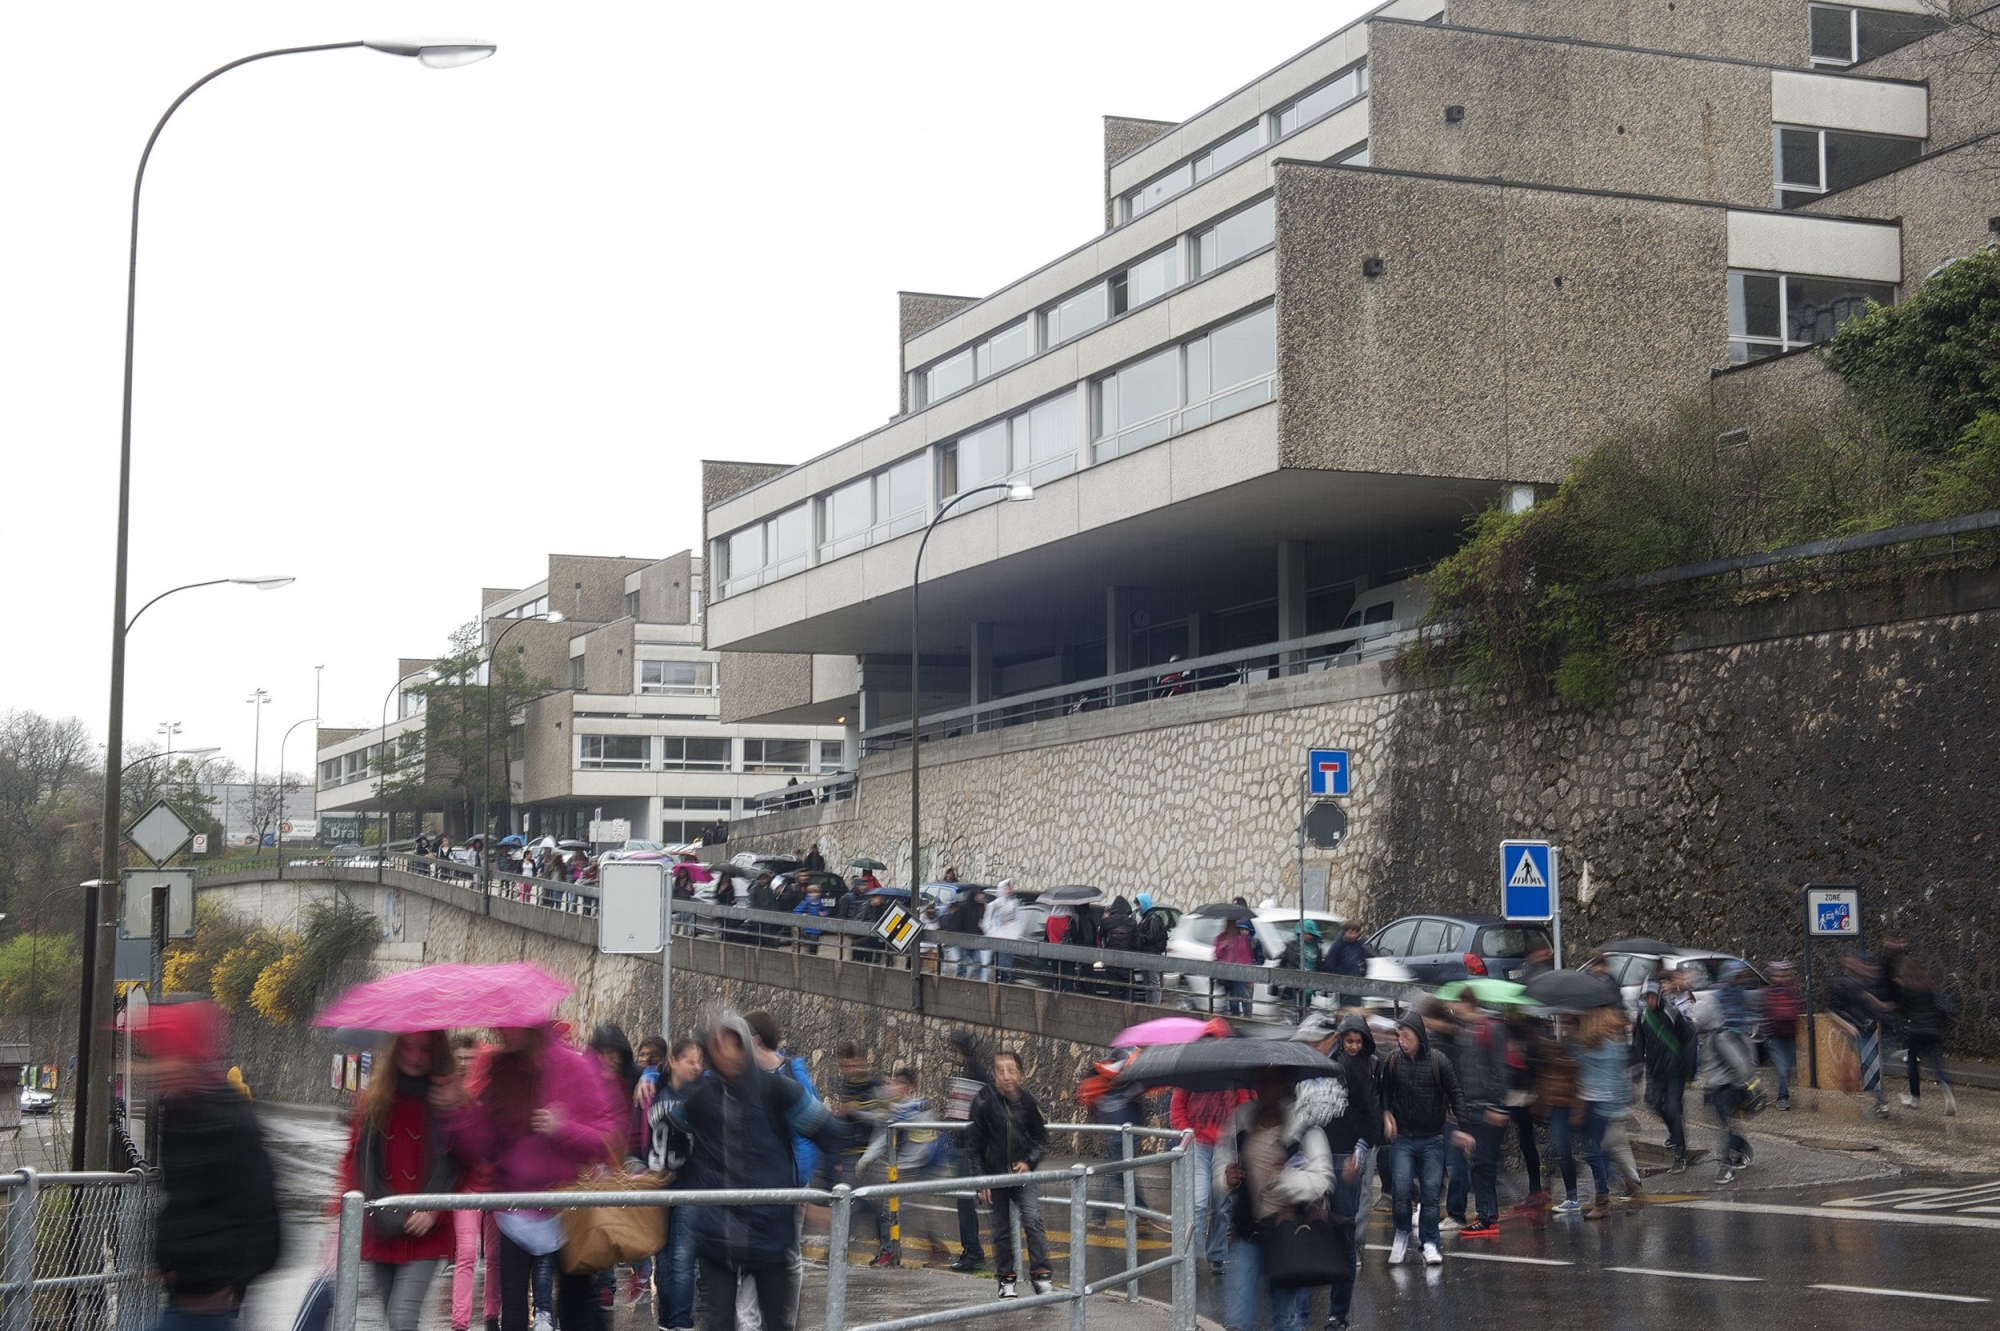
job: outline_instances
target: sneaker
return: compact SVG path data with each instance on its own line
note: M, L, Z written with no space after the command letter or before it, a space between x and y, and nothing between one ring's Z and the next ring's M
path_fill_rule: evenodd
M535 1316L533 1324L533 1331L553 1331L551 1315L546 1311L538 1311Z
M1349 1324L1345 1319L1329 1318L1325 1324L1325 1331L1349 1331Z
M1733 1167L1725 1166L1716 1176L1716 1184L1729 1184L1736 1180L1737 1174Z
M1780 1098L1777 1103L1777 1107L1782 1111L1790 1111L1793 1107L1791 1100L1788 1098Z
M959 1258L950 1264L948 1269L954 1272L967 1274L980 1272L984 1266L983 1255L977 1257L967 1254L962 1254Z
M1873 1111L1874 1115L1879 1118L1887 1118L1890 1114L1890 1110L1886 1103L1875 1105Z
M1916 1108L1919 1104L1918 1099L1907 1093L1902 1093L1899 1098L1902 1105L1907 1108Z
M1672 1174L1684 1173L1687 1168L1688 1162L1685 1154L1678 1154L1673 1157L1668 1172Z
M1501 1232L1499 1224L1491 1220L1481 1219L1459 1231L1460 1239L1491 1238L1498 1238Z
M998 1299L1009 1299L1018 1298L1017 1282L1014 1278L1002 1277L998 1279Z
M1053 1292L1053 1284L1051 1276L1046 1273L1031 1276L1031 1285L1037 1296Z
M1439 1220L1438 1225L1439 1233L1450 1233L1459 1231L1464 1227L1462 1221L1446 1216Z
M1580 1203L1572 1196L1552 1208L1554 1214L1578 1214L1581 1209Z
M1409 1233L1399 1231L1394 1236L1388 1259L1388 1264L1393 1266L1401 1264L1406 1257L1409 1243Z
M1423 1245L1423 1261L1426 1266L1442 1265L1443 1256L1437 1244L1427 1243Z
M1947 1085L1942 1088L1944 1104L1943 1115L1947 1117L1954 1117L1956 1110L1955 1096L1952 1087Z
M894 1265L895 1259L891 1251L883 1248L870 1263L870 1268L886 1268Z

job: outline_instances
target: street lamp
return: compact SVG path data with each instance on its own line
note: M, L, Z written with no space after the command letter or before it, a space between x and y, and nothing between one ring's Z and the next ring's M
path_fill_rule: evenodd
M289 736L300 726L320 720L316 715L299 720L289 727L281 738L280 751L280 761L277 773L278 795L274 825L274 849L282 852L282 838L284 834L284 805L286 780L284 755ZM278 874L282 878L284 861L281 852L278 857Z
M387 742L388 709L391 701L399 696L403 685L413 679L427 678L433 673L430 666L404 675L397 679L384 698L381 709L381 736L379 744L382 755L382 764L368 763L376 783L376 798L380 800L383 780L387 773L389 750ZM384 831L381 844L376 855L378 872L386 860L390 835L393 831L393 815L385 808L384 813L389 822Z
M487 653L487 678L485 688L485 730L479 806L479 824L482 840L479 856L481 871L482 914L489 913L492 828L490 824L489 794L490 790L493 671L498 659L498 649L508 635L523 624L538 620L553 624L563 623L564 615L557 610L535 615L522 617L511 623L496 636ZM509 790L511 803L511 765L509 771Z
M211 579L178 586L159 593L143 605L125 624L124 632L128 634L146 610L159 601L183 591L224 584L248 586L264 591L275 590L289 585L296 581L296 577L286 575L264 577Z
M994 482L963 491L942 504L926 528L913 563L911 624L910 735L911 832L910 907L913 916L918 908L921 889L921 873L919 865L920 824L919 757L919 681L920 663L919 640L919 603L922 558L931 535L941 520L956 506L974 495L1004 490L1007 502L1031 501L1035 493L1031 485L1004 482ZM921 971L913 959L913 978Z
M125 656L131 486L131 447L139 219L146 167L158 139L176 110L199 89L231 69L273 57L363 47L414 59L432 68L450 67L486 58L496 49L489 44L462 42L412 43L351 41L262 51L221 65L189 86L167 108L148 137L135 172L131 213L117 512L114 551L114 597L110 651L109 712L106 743L108 755L99 877L104 884L116 882L121 835L115 816L120 804L116 756L122 753ZM93 1087L109 1089L111 1041L94 1038L113 1021L114 962L117 903L112 891L102 890L96 907L97 928L86 931L83 948L84 987L78 1025L77 1060L84 1073L77 1083L76 1117L82 1130L73 1132L71 1164L73 1170L103 1170L109 1162L110 1116L90 1109Z
M166 758L177 757L185 759L214 754L220 752L219 746L207 746L198 748L178 751L168 750L145 755L126 764L120 771L120 775L142 764ZM198 774L199 764L196 769Z

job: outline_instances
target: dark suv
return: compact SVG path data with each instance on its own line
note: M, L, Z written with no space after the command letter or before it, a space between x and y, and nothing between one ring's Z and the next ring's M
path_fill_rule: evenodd
M1513 980L1530 952L1549 943L1541 925L1511 923L1497 916L1445 915L1409 915L1390 922L1368 940L1377 956L1401 962L1419 983L1436 984L1476 976Z

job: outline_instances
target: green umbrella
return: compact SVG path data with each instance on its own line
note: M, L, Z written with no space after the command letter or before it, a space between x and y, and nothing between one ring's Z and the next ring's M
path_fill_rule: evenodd
M1436 997L1446 1001L1455 1001L1468 995L1478 1003L1491 1006L1537 1006L1539 1001L1527 996L1523 986L1512 982L1487 978L1474 978L1449 983L1438 989Z

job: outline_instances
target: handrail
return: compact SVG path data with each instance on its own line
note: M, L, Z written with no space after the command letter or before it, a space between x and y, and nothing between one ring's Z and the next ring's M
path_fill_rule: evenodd
M1592 591L1632 590L1700 579L1744 570L1931 539L1961 535L2000 528L2000 510L1991 510L1942 520L1808 542L1750 554L1651 571L1610 580L1586 589Z

